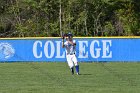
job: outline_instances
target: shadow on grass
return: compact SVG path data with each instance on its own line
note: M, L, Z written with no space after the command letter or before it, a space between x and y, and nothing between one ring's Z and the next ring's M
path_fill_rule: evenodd
M80 74L78 75L83 75L88 76L93 74Z

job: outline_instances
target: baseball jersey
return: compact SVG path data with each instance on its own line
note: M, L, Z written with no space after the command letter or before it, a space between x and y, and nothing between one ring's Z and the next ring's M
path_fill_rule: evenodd
M68 43L68 42L67 40L64 44L64 45L66 49L66 53L67 55L71 55L75 54L75 46L72 45ZM73 44L74 43L77 41L73 40Z

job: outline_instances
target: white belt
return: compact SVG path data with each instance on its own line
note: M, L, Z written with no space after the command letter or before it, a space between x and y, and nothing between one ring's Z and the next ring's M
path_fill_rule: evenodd
M75 53L71 54L66 54L69 55L75 55Z

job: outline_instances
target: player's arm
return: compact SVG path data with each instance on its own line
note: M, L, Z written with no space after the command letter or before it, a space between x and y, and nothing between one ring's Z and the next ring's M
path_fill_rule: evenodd
M65 38L67 40L66 38L67 34L64 34L62 37L62 47L63 49L66 45L66 43L64 43Z
M62 48L66 47L65 46L64 43L64 39L62 39Z
M63 37L62 40L62 47L63 49L65 45L64 44L64 38L66 37Z
M68 43L74 46L76 45L76 42L68 41Z

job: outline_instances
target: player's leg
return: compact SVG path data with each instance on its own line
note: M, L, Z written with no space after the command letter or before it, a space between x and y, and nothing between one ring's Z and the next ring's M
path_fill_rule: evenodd
M79 75L79 65L76 57L75 54L72 58L73 63L74 62L77 75Z
M68 65L70 68L72 74L74 74L74 65L71 59L71 56L68 55L67 57L66 55L67 59Z

